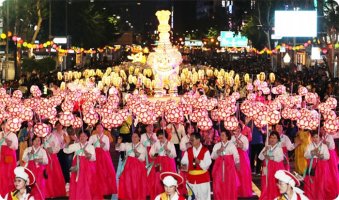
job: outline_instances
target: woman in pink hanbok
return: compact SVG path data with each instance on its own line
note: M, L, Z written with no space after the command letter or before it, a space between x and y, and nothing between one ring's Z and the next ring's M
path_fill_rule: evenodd
M61 197L66 196L65 183L65 182L60 164L57 155L61 148L59 141L54 134L50 134L45 137L43 142L43 146L47 153L48 159L48 165L46 166L46 170L48 177L46 181L46 198L48 198Z
M79 142L66 146L63 150L66 154L75 153L71 169L71 177L70 184L69 199L72 200L84 199L88 200L97 199L103 199L103 195L100 189L100 183L97 179L96 173L97 173L95 161L96 159L95 150L94 146L88 143L87 141L89 133L87 132L81 132L79 138ZM67 141L68 144L71 141Z
M311 133L312 139L311 137L312 142L307 147L304 155L307 160L308 167L305 173L305 177L304 182L305 182L304 189L306 195L312 200L321 200L319 199L326 200L333 199L328 196L326 189L330 185L327 185L327 179L333 178L335 177L330 177L328 161L330 157L328 149L326 145L322 143L317 131L312 131Z
M140 136L135 132L132 136L132 143L122 143L122 138L120 137L118 138L118 142L116 146L116 151L125 151L126 154L123 166L124 166L121 174L119 180L119 187L118 198L124 200L146 199L147 183L147 172L145 166L145 160L147 152L146 148L140 143Z
M280 170L284 170L284 166L283 162L284 156L283 151L279 144L280 136L279 138L279 133L275 131L272 131L269 136L268 146L267 144L264 149L260 152L259 157L260 160L263 160L263 166L261 180L262 192L260 198L260 200L274 199L275 197L279 196L279 192L274 175L275 175L276 171Z
M15 133L9 132L6 122L5 121L2 125L2 132L0 132L0 194L1 196L5 196L9 190L10 192L14 187L13 181L15 177L14 174L14 168L15 170L17 160L16 155L16 151L18 148L18 139Z
M212 172L213 182L213 193L214 199L219 200L225 200L223 199L231 200L235 200L238 196L238 192L239 182L236 168L239 168L239 156L238 151L236 147L231 141L231 133L223 128L222 127L220 136L222 141L214 145L213 150L211 156L215 161Z
M338 158L336 153L334 140L332 135L329 135L329 134L325 132L322 138L322 142L328 147L330 157L329 158L328 164L329 166L329 173L331 174L328 176L332 178L327 179L327 181L326 193L330 199L334 199L338 197L339 193L339 182L338 163Z
M96 175L98 179L101 184L101 189L104 195L108 195L117 194L116 175L111 156L109 151L110 147L109 137L105 135L103 126L101 124L97 124L96 126L96 130L97 134L92 135L89 139L89 144L93 145L95 148L96 159L95 164L96 162L96 168L101 170L97 171Z
M233 131L233 135L231 139L231 140L236 147L239 155L240 165L239 169L237 170L237 174L240 182L240 186L238 190L238 196L241 197L252 197L252 178L250 162L247 151L249 147L249 143L247 137L242 134L241 125L239 125L236 130Z
M156 132L158 139L152 146L149 153L151 158L155 161L151 163L152 167L150 172L148 176L150 181L149 184L151 189L150 192L150 198L153 199L160 193L162 193L164 190L160 177L160 173L167 171L168 172L176 172L176 166L175 161L176 153L175 148L173 143L167 140L165 131L159 130Z
M35 135L32 140L33 140L33 146L26 148L23 154L23 160L26 164L28 169L31 170L36 178L36 184L33 188L31 193L34 197L35 200L39 199L44 200L46 197L46 181L47 175L46 170L46 166L48 163L48 158L45 149L41 146L42 140L41 138Z

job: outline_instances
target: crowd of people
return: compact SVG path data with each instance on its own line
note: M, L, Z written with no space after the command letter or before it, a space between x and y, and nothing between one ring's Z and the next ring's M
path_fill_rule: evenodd
M180 123L170 123L163 117L158 118L156 123L143 124L131 114L118 129L107 130L100 120L93 126L84 125L81 129L65 127L58 121L54 124L48 121L43 122L49 125L45 138L34 134L34 121L25 122L17 133L10 131L5 119L1 126L0 139L0 195L6 199L42 199L68 196L71 199L100 199L112 195L112 199L190 199L205 200L212 199L236 199L240 197L249 198L253 197L252 184L252 176L261 176L261 192L260 199L334 199L338 197L339 189L338 158L338 149L335 145L334 138L321 127L317 130L310 131L298 128L295 121L282 119L274 126L257 127L253 120L239 112L239 125L233 130L227 130L223 121L213 122L213 126L208 130L202 130L193 122L187 119ZM300 85L308 86L309 91L318 92L321 101L335 94L338 89L338 82L329 81L325 72L321 67L292 74L284 72L278 78L275 84L285 84L289 92L297 91ZM206 95L212 97L232 94L231 87L218 92L215 79L178 89L180 94L190 93L194 96ZM59 89L56 79L45 77L46 83L41 84L37 74L28 79L6 87L28 87L38 85L46 97ZM271 95L263 95L261 91L256 91L255 101L270 103ZM110 150L120 151L118 167L114 167ZM131 90L122 87L120 91L120 106L124 105L122 93L127 93ZM290 172L292 159L296 175ZM298 188L301 181L304 193ZM27 89L26 97L31 94ZM246 96L237 100L242 101ZM319 73L323 76L314 75Z

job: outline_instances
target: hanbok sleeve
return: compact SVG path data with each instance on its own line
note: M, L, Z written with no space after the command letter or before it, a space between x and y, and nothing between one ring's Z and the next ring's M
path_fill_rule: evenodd
M115 146L115 150L121 152L122 151L126 151L126 144L125 143L121 143L121 144Z
M72 144L68 146L63 149L64 153L69 154L70 154L78 150L79 148L79 144L75 143L73 144Z
M235 164L238 164L240 161L238 151L236 147L234 147L236 146L232 144L231 146L230 144L230 149L232 153L234 160Z
M31 147L29 147L25 149L22 157L22 159L26 164L29 160L29 152L31 151Z
M243 151L247 151L249 147L249 143L247 137L241 137L241 140L243 144L242 149Z
M312 147L311 149L311 145L308 145L304 154L304 156L306 159L310 159L312 157L311 153Z
M322 148L322 152L323 158L321 159L328 160L329 160L330 157L329 152L327 145L323 145Z
M109 151L110 145L110 141L108 136L104 135L102 139L101 139L104 144L103 150L108 151Z
M265 158L264 151L265 153L266 147L264 147L260 153L258 157L260 160L264 160Z
M7 146L10 148L14 150L17 150L18 148L18 139L16 135L17 134L11 133L10 133L7 138L9 140L12 142L10 146Z
M216 159L220 156L217 154L217 152L220 148L220 143L218 143L214 145L212 152L211 158L215 160Z
M174 158L177 157L175 147L173 143L172 142L168 142L167 144L170 151L170 154L168 155L170 158Z
M140 154L138 158L139 160L143 162L144 161L145 161L147 153L147 152L146 148L142 145L140 145L140 148L139 146L138 151Z
M200 161L200 164L199 165L202 169L207 170L208 170L208 169L211 164L212 163L211 158L209 151L206 151L204 157L204 159Z
M86 147L86 151L91 155L89 159L91 161L95 161L96 159L95 149L93 145L89 145Z
M181 164L184 165L188 165L188 155L187 151L185 151L183 156L181 160Z

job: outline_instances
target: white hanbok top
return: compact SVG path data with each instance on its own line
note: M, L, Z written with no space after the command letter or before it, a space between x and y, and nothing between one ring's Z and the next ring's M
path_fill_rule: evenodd
M244 151L247 151L249 147L249 143L247 137L240 133L239 136L236 137L235 135L232 136L230 141L234 143L233 144L237 147L238 143L237 145L237 140L240 141L241 145L242 143L242 148L240 148Z
M175 158L177 156L176 153L175 147L173 143L169 141L164 142L166 143L161 143L158 139L158 141L154 143L151 147L149 154L150 156L154 156L157 152L158 154L158 156L167 156L171 158ZM169 153L168 154L165 150L165 146L166 144L168 151L169 149Z
M221 155L218 155L217 151L223 146L225 148L223 152L222 151L222 155L233 155L234 162L236 163L236 164L240 162L239 157L238 151L235 145L230 141L225 142L227 143L221 142L219 142L214 145L211 157L213 158L211 159L216 159Z
M144 147L148 147L152 146L154 142L152 141L158 141L158 139L156 135L156 133L152 133L150 136L148 133L143 133L145 134L142 134L140 139L141 145L142 143Z
M86 151L91 155L89 159L91 161L95 161L96 159L95 150L94 146L90 144L87 141L85 144L81 144L79 141L79 143L75 143L68 146L68 147L66 146L63 150L66 154L75 153L74 156L78 155L81 156L85 156L85 152L83 151Z
M58 133L56 129L52 131L52 134L54 134L58 141L60 145L61 150L62 149L64 148L66 144L65 143L65 134L67 137L68 133L64 130L62 130L61 133Z
M50 149L52 149L52 153L55 154L59 152L61 148L60 146L60 142L59 141L54 134L50 134L44 138L43 145L44 149L52 148Z
M43 165L47 165L48 163L48 159L47 154L44 148L41 146L36 149L35 148L34 146L30 147L27 147L24 151L22 159L25 163L29 163L27 162L37 159L42 159L42 161L43 162L39 163L36 162L37 165L41 164ZM34 152L32 155L32 148Z
M329 150L334 150L335 148L335 143L332 135L326 134L325 134L322 139L323 139L323 144L324 142L327 146Z
M3 141L1 142L0 143L1 143L0 147L3 146L7 146L11 149L13 150L17 150L18 148L18 140L17 135L11 132L8 132L6 133L2 131L0 133L0 141ZM10 146L9 147L5 141L6 139L11 141L12 142Z
M100 141L104 143L103 150L105 151L109 151L110 147L110 144L108 136L106 136L106 135L102 133L101 135L97 134L95 134L91 136L90 137L88 143L92 145L96 148L101 148L100 143Z
M132 143L121 143L120 145L116 145L116 150L119 151L126 151L126 154L127 156L136 157L134 150L135 148L140 155L137 158L141 161L145 161L147 153L147 151L145 147L139 142L139 143L135 145Z
M266 153L269 157L269 159L275 161L275 162L279 162L283 161L284 157L283 151L279 143L278 143L273 146L269 145L264 148L260 153L258 157L260 160L264 160L265 158L265 154L264 156L265 149L269 149L266 152Z
M318 148L321 155L323 155L323 158L321 159L328 160L330 156L329 153L327 145L326 145L321 142L318 143L320 144L316 144L313 142L309 144L306 149L304 156L306 159L310 159L312 158L311 151L316 149L317 148ZM316 156L314 156L314 158L319 158Z

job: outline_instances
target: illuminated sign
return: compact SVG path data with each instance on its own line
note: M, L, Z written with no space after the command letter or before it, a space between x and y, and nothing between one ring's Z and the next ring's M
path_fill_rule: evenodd
M235 35L234 32L228 31L221 31L220 37L219 39L221 48L222 47L247 47L248 45L248 41L247 37L243 36L242 37L240 33L237 35Z

